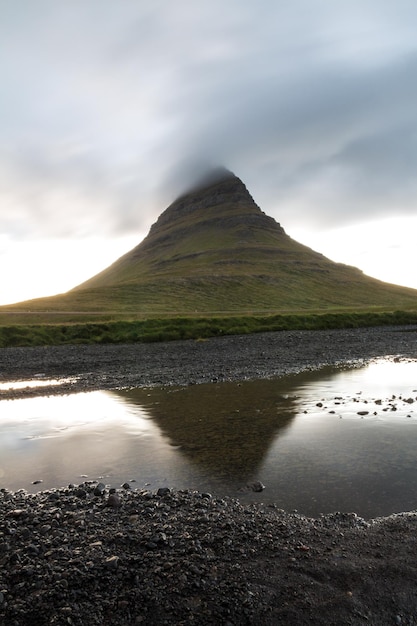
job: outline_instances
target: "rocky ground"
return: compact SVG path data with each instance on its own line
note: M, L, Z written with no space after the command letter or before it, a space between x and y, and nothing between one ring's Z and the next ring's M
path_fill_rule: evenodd
M261 505L242 506L238 501L194 492L175 492L165 489L154 492L130 489L128 484L116 493L108 493L103 484L85 483L35 495L0 490L0 624L6 626L172 624L276 625L322 624L417 625L417 514L412 512L377 520L362 520L353 513L336 513L315 520ZM63 388L67 391L147 385L185 384L275 376L330 364L360 361L380 356L417 358L416 328L387 328L366 330L274 333L245 337L230 337L206 341L150 345L5 349L0 351L0 382L35 377L72 378ZM1 391L3 397L46 392L42 390Z
M382 328L318 331L288 331L240 336L229 336L200 341L175 341L167 343L112 345L88 345L0 349L0 383L35 378L52 378L64 381L62 386L8 391L0 391L0 399L26 395L149 386L184 385L230 380L237 381L259 378L270 378L311 369L317 369L325 365L338 365L348 362L361 362L380 356L400 356L417 358L417 327L386 327Z

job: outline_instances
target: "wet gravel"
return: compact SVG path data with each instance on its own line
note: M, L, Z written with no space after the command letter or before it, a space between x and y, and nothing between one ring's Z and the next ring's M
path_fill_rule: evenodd
M237 500L188 491L132 489L128 483L111 494L105 485L88 482L37 494L0 490L0 626L175 624L243 625L362 624L374 625L417 624L417 596L415 586L417 575L417 513L411 512L367 522L352 513L338 513L312 519L260 504L244 506ZM361 362L380 356L417 358L417 328L379 328L360 330L268 333L243 337L227 337L198 342L173 342L169 344L6 349L0 350L0 382L37 377L71 379L58 392L154 385L184 384L271 377L327 365ZM47 392L43 389L2 391L2 398Z

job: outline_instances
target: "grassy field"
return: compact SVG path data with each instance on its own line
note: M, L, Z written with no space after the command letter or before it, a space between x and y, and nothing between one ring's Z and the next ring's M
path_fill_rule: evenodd
M24 323L6 324L0 325L0 347L74 344L152 342L176 340L180 339L201 340L222 335L243 334L271 331L294 330L311 330L341 328L354 328L389 325L417 324L417 311L375 312L339 312L323 313L231 316L221 317L175 317L134 320L105 320L65 323Z

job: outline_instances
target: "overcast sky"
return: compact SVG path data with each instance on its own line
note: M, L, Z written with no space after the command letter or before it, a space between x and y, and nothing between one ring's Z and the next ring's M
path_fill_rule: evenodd
M415 235L417 231L417 3L413 0L167 0L35 0L0 0L0 267L2 274L0 304L65 291L97 272L141 241L156 218L207 167L223 165L241 178L262 210L276 219L291 236L338 261L347 262L388 281L417 287Z

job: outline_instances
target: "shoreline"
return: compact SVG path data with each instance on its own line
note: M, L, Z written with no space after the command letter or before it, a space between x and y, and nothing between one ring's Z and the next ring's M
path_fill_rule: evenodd
M84 482L79 485L35 493L0 491L0 626L37 626L69 624L75 626L150 624L274 625L279 624L354 625L417 624L417 598L415 594L417 511L365 521L353 513L335 513L314 519L261 504L242 505L239 500L191 491L121 489L111 495L105 488L96 496L97 483ZM286 332L221 338L200 342L174 342L167 344L108 346L69 346L53 348L8 348L0 350L0 382L35 378L76 379L66 387L0 392L0 399L19 397L138 386L179 385L276 377L318 367L362 363L380 357L417 359L417 327L373 329Z
M29 396L75 393L84 391L161 386L181 386L229 381L238 382L254 379L274 378L329 366L360 364L379 357L406 358L417 359L417 326L406 326L317 331L285 331L247 335L218 337L201 341L189 340L150 344L132 344L78 345L0 349L0 384L28 380L56 380L62 384L43 387L0 391L0 400Z

